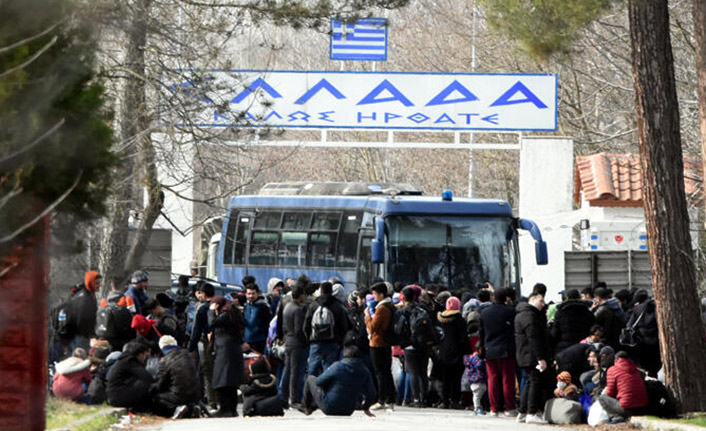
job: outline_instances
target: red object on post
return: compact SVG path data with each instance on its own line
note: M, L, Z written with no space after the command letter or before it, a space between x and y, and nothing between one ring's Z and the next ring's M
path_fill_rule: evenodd
M39 224L36 236L32 238L24 245L15 249L12 254L0 260L0 271L8 270L0 279L0 427L3 431L26 430L43 430L45 426L45 405L48 388L47 359L47 303L49 264L49 220L46 216Z

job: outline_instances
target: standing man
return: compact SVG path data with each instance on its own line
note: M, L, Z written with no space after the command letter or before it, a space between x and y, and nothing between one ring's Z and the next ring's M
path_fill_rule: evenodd
M132 275L131 284L124 296L130 297L134 304L136 314L140 314L145 315L143 308L144 303L149 299L148 295L146 293L148 286L149 276L147 272L141 270L137 270Z
M320 288L320 296L309 305L304 323L304 332L310 343L308 375L317 376L340 358L344 339L348 328L348 322L346 313L342 305L332 296L332 284L328 282L322 282Z
M244 309L245 327L244 339L245 345L242 347L246 350L252 350L261 353L265 352L266 342L271 315L270 308L266 301L261 297L259 287L254 283L246 284L246 304Z
M211 299L214 297L214 287L208 283L198 283L195 294L200 303L195 315L193 327L188 345L188 350L194 358L195 362L199 364L205 386L205 390L210 407L215 409L216 405L216 396L212 386L212 381L214 358L212 349L207 337L210 330L208 319L208 313ZM199 344L201 344L201 348L199 350ZM199 352L203 352L202 356Z
M495 294L495 303L481 311L479 331L479 342L486 364L488 379L488 392L491 408L491 416L498 416L503 405L507 417L517 417L515 394L515 348L514 325L515 311L512 306L511 291L507 288L500 288Z
M543 316L543 310L545 305L543 295L537 291L530 295L527 303L518 304L516 317L514 321L517 365L522 367L527 379L521 394L518 422L535 423L543 424L548 423L539 415L544 405L544 395L547 391L547 362L549 358L549 335Z
M279 303L282 297L284 289L284 283L281 279L273 277L268 282L267 290L267 294L266 298L270 308L271 315L276 315Z
M378 402L370 408L374 410L394 409L395 395L394 383L391 372L392 363L391 346L387 339L387 332L391 324L395 308L388 296L388 286L383 282L378 282L371 287L373 298L377 303L373 314L368 306L365 310L365 320L370 339L370 353L376 379L378 383Z
M594 307L595 323L604 329L605 342L615 350L618 351L621 346L619 342L619 336L622 329L626 323L626 316L622 309L618 300L612 297L610 291L606 288L600 287L595 290L594 295Z
M304 333L304 321L306 317L306 307L304 306L305 292L303 286L297 285L292 291L292 300L288 302L283 311L282 318L283 318L282 325L284 337L285 353L285 370L283 374L284 378L282 385L282 396L284 400L295 406L301 403L301 397L304 373L308 354L307 339Z
M88 351L90 347L90 339L95 335L95 331L97 304L95 292L100 290L102 279L101 275L95 271L86 271L84 278L84 282L78 286L70 299L67 312L67 323L72 332L73 336L69 347L72 352L77 348L82 348Z

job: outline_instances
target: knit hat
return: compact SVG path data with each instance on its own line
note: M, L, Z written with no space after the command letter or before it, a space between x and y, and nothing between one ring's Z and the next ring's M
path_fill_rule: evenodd
M562 381L568 384L571 384L571 376L569 372L567 371L563 371L557 376L557 380L560 381Z
M460 301L457 297L451 297L446 300L446 310L449 311L459 311L460 309Z
M270 370L269 365L264 357L250 364L249 367L251 375L268 374Z
M84 282L85 286L88 291L95 292L96 288L95 284L95 280L98 279L102 278L100 274L96 271L88 271L85 273Z
M149 276L147 272L141 270L137 270L132 274L131 283L135 284L149 280Z
M159 340L159 347L162 351L165 347L170 346L174 346L178 345L176 340L173 336L169 335L163 335Z

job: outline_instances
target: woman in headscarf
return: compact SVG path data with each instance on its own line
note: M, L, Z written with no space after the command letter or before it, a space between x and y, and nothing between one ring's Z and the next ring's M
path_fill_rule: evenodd
M243 341L244 323L243 315L235 305L220 295L211 300L209 319L209 325L211 330L210 339L213 344L215 357L214 361L212 386L215 391L219 404L219 409L215 417L233 417L238 416L237 409L237 389L243 381L243 361L241 345Z

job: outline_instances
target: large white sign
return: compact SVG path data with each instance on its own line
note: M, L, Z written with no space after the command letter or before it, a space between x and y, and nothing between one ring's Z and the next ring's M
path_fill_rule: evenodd
M344 129L504 130L552 131L557 129L557 76L553 74L453 74L374 72L220 71L211 71L198 85L188 81L171 85L161 110L161 121L199 127L252 127ZM189 109L166 109L177 99L195 104Z

